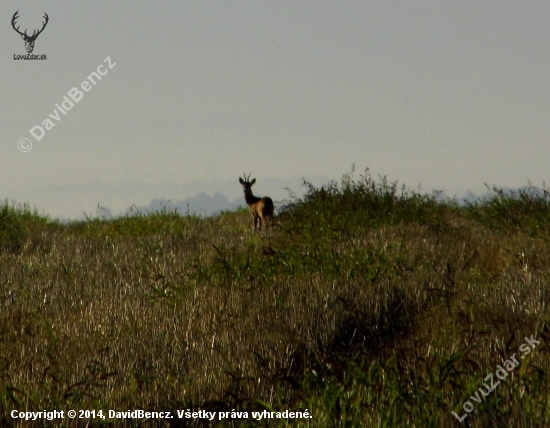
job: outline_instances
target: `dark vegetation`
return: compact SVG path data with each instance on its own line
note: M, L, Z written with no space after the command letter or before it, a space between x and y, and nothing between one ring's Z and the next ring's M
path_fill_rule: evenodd
M38 215L28 208L6 203L0 207L0 426L31 426L10 418L11 409L38 411L60 409L175 411L179 409L238 410L309 410L314 419L225 421L218 426L421 427L550 426L550 405L548 345L550 252L550 195L546 189L529 188L513 192L494 188L490 196L466 204L418 193L384 180L373 180L367 173L361 177L345 176L342 181L318 189L308 184L304 198L294 198L281 210L275 230L252 234L250 215L244 210L204 218L167 212L116 219L61 224ZM451 412L463 415L462 404L483 385L485 377L520 349L526 335L541 340L536 349L489 395L460 424ZM163 426L160 421L64 420L33 424L37 426ZM192 426L192 422L173 419L173 426Z

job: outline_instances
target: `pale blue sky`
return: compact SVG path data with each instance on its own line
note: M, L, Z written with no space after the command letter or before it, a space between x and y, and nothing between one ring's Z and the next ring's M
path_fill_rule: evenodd
M30 202L51 214L73 216L93 210L98 202L121 211L132 204L145 205L154 197L179 198L196 195L197 187L185 183L204 182L206 191L215 192L215 183L235 183L233 198L241 195L236 177L249 170L258 180L258 193L265 193L262 182L311 176L337 179L355 163L357 170L367 168L414 187L445 189L450 195L483 190L483 182L512 187L548 180L550 125L550 53L550 3L541 1L309 1L139 1L125 2L5 1L0 5L1 67L0 197ZM72 87L79 85L108 55L117 65L37 143L28 130L46 119ZM45 11L51 20L36 42L34 54L47 54L47 61L15 61L12 56L24 53L24 42L11 27L11 17L19 9L21 28L39 28ZM122 182L148 183L161 194L111 191ZM23 136L31 139L34 147L27 154L19 151L16 144ZM100 193L86 193L92 182L99 183Z

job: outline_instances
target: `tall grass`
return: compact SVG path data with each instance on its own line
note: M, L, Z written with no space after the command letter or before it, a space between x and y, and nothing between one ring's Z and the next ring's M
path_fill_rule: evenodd
M9 416L11 410L95 409L172 411L201 408L212 411L308 409L314 419L257 421L251 419L226 421L218 426L285 426L338 427L541 426L550 425L547 338L550 260L548 245L550 216L548 192L531 188L514 192L495 188L492 194L465 205L405 188L382 178L375 181L367 171L356 179L352 173L319 189L306 182L306 195L284 205L274 230L252 234L249 214L244 210L203 218L168 212L109 220L92 219L63 226L13 204L0 210L0 423L4 426L27 426ZM462 406L486 379L532 335L542 342L496 390L480 401L461 425L451 413L464 414ZM160 421L66 420L41 423L45 426L166 426ZM170 426L192 426L190 421L173 418Z

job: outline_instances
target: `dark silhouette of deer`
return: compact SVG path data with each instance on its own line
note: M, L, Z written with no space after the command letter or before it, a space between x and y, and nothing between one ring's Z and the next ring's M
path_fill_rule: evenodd
M45 21L41 24L43 24L42 29L38 30L34 30L32 35L30 37L27 33L27 29L23 34L19 29L21 26L15 27L16 21L19 17L18 12L17 10L13 17L11 23L15 31L21 35L25 42L25 47L28 54L33 52L35 42L37 38L45 28L49 20L49 18L47 14L44 15Z
M270 222L273 227L274 205L272 199L268 197L259 198L253 195L251 188L256 181L256 179L249 181L250 177L250 173L247 179L246 174L245 174L243 179L239 177L239 181L242 185L245 197L245 200L248 206L250 212L253 217L254 226L254 230L257 230L259 224L260 231L262 227L262 222L265 223L266 229L268 228ZM268 224L268 219L270 220Z

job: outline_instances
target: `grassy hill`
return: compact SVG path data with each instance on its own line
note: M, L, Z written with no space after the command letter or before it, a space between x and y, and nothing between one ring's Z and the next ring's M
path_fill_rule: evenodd
M177 419L177 410L248 412L248 419L225 418L218 426L286 426L331 427L550 426L549 355L550 193L530 187L516 192L493 189L492 195L467 205L411 191L383 179L374 181L367 172L356 179L350 175L319 189L307 184L307 194L283 207L275 229L253 234L251 217L245 209L207 218L166 213L61 224L38 215L27 207L5 203L0 209L0 425L5 426L30 426L10 416L10 411L80 409L125 411L129 410L172 411L170 421L74 420L39 421L36 426L212 426L201 419ZM251 411L306 411L312 419L253 419Z

